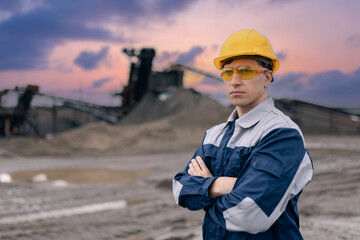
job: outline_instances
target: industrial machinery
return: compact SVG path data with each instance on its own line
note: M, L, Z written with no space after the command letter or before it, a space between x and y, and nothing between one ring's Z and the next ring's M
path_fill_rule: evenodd
M30 105L34 95L38 92L39 86L29 85L25 89L15 88L15 91L19 91L19 97L17 106L14 108L4 108L0 106L0 133L5 136L8 136L12 134L20 134L20 128L22 124L26 121L27 114L29 109L30 109ZM7 94L9 90L3 90L0 96Z
M122 96L122 102L121 106L111 107L102 106L81 101L73 100L50 95L39 92L38 86L29 85L25 88L15 88L14 90L4 90L0 92L0 97L7 94L10 91L14 91L18 93L18 103L16 107L2 107L0 102L0 135L7 136L21 134L21 126L25 123L32 128L32 132L38 135L44 136L44 127L39 119L29 118L28 114L32 100L35 95L44 96L61 103L61 108L71 109L76 112L84 113L96 120L102 120L112 124L116 124L133 109L141 100L146 93L151 93L156 95L183 88L183 77L186 70L214 80L224 82L220 77L208 72L192 67L179 64L171 65L169 70L158 72L152 70L152 62L156 54L154 49L150 48L144 48L140 50L132 49L123 49L123 51L130 59L130 67L128 83L123 89L122 92L114 94ZM274 101L278 108L285 112L295 120L306 132L325 133L359 133L360 129L359 122L359 115L350 114L336 109L327 108L316 105L294 100L285 100L282 99ZM50 121L52 126L51 134L55 134L63 130L69 129L69 127L58 127L59 114L57 109L60 107L55 105L47 110L52 115L47 117L46 124ZM87 123L78 121L71 126L74 127ZM71 121L79 118L76 113ZM43 130L41 135L39 129Z
M128 113L142 98L146 92L151 92L155 94L163 93L172 89L176 89L183 88L183 82L184 68L180 67L170 67L170 70L160 72L152 71L152 61L155 56L155 49L149 48L143 48L137 53L138 51L134 49L124 49L123 51L131 60L130 70L128 84L123 90L121 94L122 98L122 110L124 115ZM133 62L134 57L137 62Z

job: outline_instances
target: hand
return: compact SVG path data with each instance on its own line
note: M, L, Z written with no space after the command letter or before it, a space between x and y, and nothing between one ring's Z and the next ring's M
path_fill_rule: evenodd
M189 163L189 167L188 174L192 176L200 176L205 178L212 177L214 176L212 174L200 156L197 156L196 159L192 159L190 165Z
M227 194L231 192L234 186L237 179L238 178L232 177L219 177L212 183L209 189L209 196L213 198L214 198Z

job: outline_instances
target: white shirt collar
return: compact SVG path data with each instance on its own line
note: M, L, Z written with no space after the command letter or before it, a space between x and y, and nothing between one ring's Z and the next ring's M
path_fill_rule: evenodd
M248 128L254 125L262 119L263 117L274 109L274 103L273 98L269 97L260 103L254 108L244 115L239 118L238 119L236 108L234 110L229 117L227 121L227 122L234 121L243 128Z

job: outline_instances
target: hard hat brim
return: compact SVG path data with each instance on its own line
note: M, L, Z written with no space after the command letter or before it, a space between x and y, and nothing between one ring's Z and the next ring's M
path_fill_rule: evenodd
M218 57L214 59L214 64L217 69L221 70L223 66L223 62L229 59L241 58L243 56L260 56L268 58L272 60L273 64L273 68L272 72L274 73L278 70L279 66L279 61L274 57L265 56L261 54L253 52L246 52L244 53L238 54L234 54Z

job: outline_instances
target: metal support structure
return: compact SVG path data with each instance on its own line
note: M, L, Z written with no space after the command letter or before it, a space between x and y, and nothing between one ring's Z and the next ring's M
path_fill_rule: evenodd
M4 133L5 137L10 137L11 132L10 129L10 117L6 117L4 120Z
M52 110L52 132L53 134L57 134L57 110L55 105L54 103Z
M173 70L179 69L183 69L188 70L195 73L200 74L200 75L208 77L217 81L223 82L223 79L220 77L211 73L195 68L180 64L170 65L170 69L175 69Z
M149 89L149 85L152 71L152 62L155 55L155 50L151 48L145 48L141 49L139 53L134 49L128 49L124 48L123 51L128 57L132 59L135 57L138 59L138 63L131 62L129 78L127 88L126 86L121 94L123 98L122 107L125 114L133 108L142 98Z

